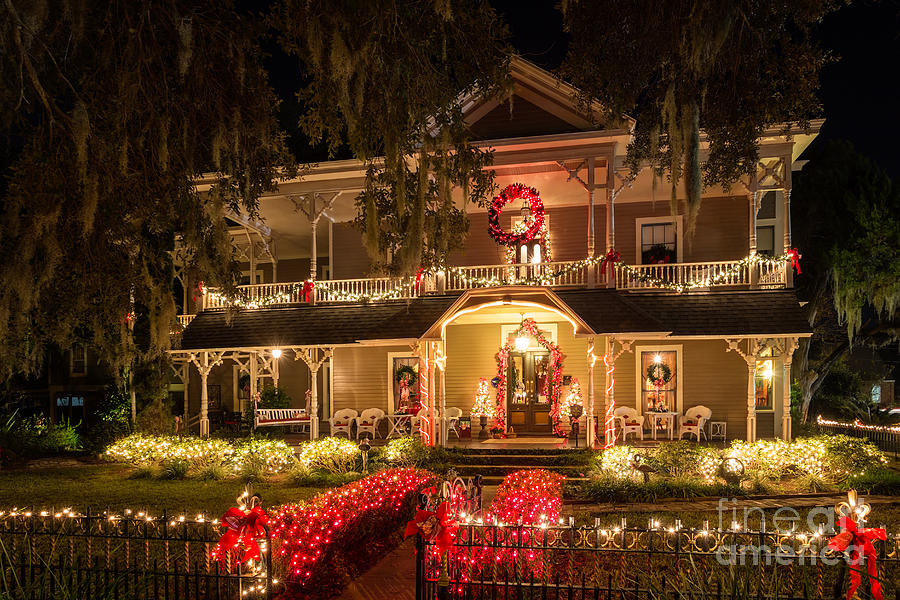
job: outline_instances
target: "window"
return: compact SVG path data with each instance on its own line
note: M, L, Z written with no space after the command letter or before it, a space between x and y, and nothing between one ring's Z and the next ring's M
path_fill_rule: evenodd
M390 398L389 410L391 414L403 411L415 406L418 402L419 390L419 359L407 353L397 352L389 352L388 357L388 372L389 376L388 387Z
M757 253L768 256L775 256L775 227L770 225L771 226L761 226L757 227Z
M677 352L673 350L648 350L640 352L640 381L641 405L643 413L652 412L663 412L678 411L678 360Z
M254 274L253 281L251 281L250 271L246 271L242 272L241 277L240 285L259 284L264 283L263 270L255 269Z
M639 264L664 264L681 262L683 258L679 241L682 236L682 216L673 218L659 217L648 217L636 219L636 259Z
M84 345L75 342L72 347L70 353L70 375L75 376L82 376L86 375L86 350Z
M542 253L542 244L539 235L536 238L526 244L522 244L517 248L515 260L519 263L539 263L546 258ZM524 217L513 217L511 221L511 225L514 230L516 226L524 224ZM544 218L544 229L547 233L549 239L549 214L545 213Z
M774 364L772 359L756 360L755 392L755 406L757 411L766 411L774 409L774 372L773 368Z
M777 195L776 191L769 191L765 193L760 201L759 209L757 215L757 219L775 219L777 214L776 210L776 201Z

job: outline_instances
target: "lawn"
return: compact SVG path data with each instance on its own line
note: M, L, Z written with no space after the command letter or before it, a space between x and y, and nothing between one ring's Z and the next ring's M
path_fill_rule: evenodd
M133 469L120 465L97 465L73 468L6 471L0 471L0 511L12 508L61 508L68 507L83 510L89 507L100 510L108 508L118 512L128 508L157 514L164 510L193 515L201 512L218 517L228 508L235 505L235 499L243 489L243 484L237 480L224 481L137 479L129 478ZM285 475L268 482L254 484L254 491L261 496L264 507L271 507L285 503L305 500L321 492L321 488L295 486Z

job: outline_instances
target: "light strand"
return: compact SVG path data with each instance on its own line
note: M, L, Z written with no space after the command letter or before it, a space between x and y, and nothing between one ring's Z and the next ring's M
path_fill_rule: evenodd
M616 443L615 420L615 403L613 394L615 381L614 382L615 362L609 360L609 353L603 355L603 361L606 369L607 383L605 397L608 400L605 413L604 430L604 450L613 447Z

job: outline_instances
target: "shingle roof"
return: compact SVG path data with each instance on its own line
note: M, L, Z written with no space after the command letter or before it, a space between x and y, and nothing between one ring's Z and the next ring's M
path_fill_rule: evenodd
M598 334L650 332L668 332L677 336L728 335L779 335L811 333L793 291L755 291L684 294L658 293L629 293L606 289L590 290L559 290L556 294ZM209 311L198 314L182 334L181 349L258 347L347 344L365 340L419 338L441 317L459 295L430 296L409 301L396 301L373 304L296 306L240 311L229 320L225 311Z

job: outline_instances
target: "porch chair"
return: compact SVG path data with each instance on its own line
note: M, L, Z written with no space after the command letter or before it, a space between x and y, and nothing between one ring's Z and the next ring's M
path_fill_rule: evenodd
M686 409L684 416L679 416L678 431L678 439L681 439L683 435L687 434L696 436L697 441L700 441L701 433L704 438L707 437L705 430L705 424L711 417L712 413L711 409L701 405Z
M431 416L428 410L422 410L418 411L416 415L412 416L410 420L410 435L417 436L421 426L423 420Z
M358 418L355 419L357 427L357 441L360 437L364 433L370 434L373 440L377 437L378 425L385 415L383 410L376 408L364 409Z
M331 425L331 435L336 436L341 433L345 433L350 440L350 433L351 425L358 416L358 412L353 409L342 409L335 412L329 420Z
M457 428L458 423L463 414L462 408L454 407L446 408L446 416L448 420L448 425L447 434L449 439L450 432L453 432L459 439L459 432Z
M643 441L643 426L645 417L639 414L635 408L629 407L619 407L614 410L614 416L619 421L622 432L623 442L629 433L637 434Z

